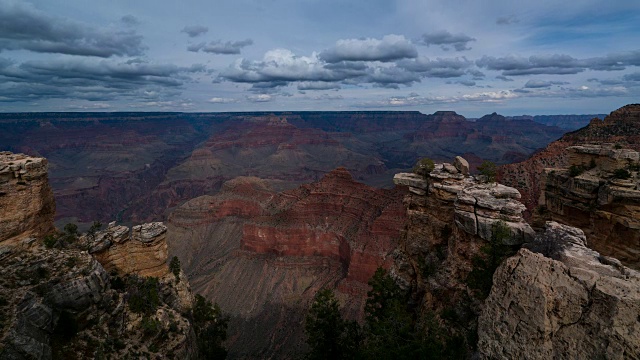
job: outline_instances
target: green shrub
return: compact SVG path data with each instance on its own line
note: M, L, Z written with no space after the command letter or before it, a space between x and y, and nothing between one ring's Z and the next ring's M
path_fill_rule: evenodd
M178 280L179 280L181 265L179 259L175 255L171 260L169 266L170 271L173 273L177 281Z
M426 158L426 157L419 160L414 167L413 170L414 173L420 175L424 177L428 176L429 173L434 170L435 166L434 161L429 158Z
M581 175L586 169L584 165L571 165L569 168L569 176L571 177L575 177Z
M218 305L213 304L197 293L195 297L195 302L192 311L192 318L196 335L198 348L201 355L204 359L223 359L227 356L227 351L222 344L227 336L227 330L229 318L223 315Z
M481 248L482 254L474 256L472 260L473 267L472 271L468 274L466 282L469 287L479 293L479 296L482 300L488 296L493 284L493 275L495 271L504 259L516 253L515 248L502 242L510 236L510 231L505 222L501 220L492 225L492 234L488 243Z
M616 169L613 174L613 177L617 179L629 179L631 176L630 172L624 169Z
M44 245L48 248L53 248L55 245L57 241L57 238L52 234L48 234L50 235L46 235L43 240Z
M133 276L128 279L128 290L127 290L129 297L128 301L129 307L134 313L143 313L149 315L155 313L157 308L160 304L159 289L159 283L157 278L153 277L141 278Z
M153 336L157 334L160 330L160 322L157 320L146 316L142 318L141 325L140 325L144 335L147 336Z
M485 161L477 168L480 174L486 177L488 183L489 182L494 182L496 181L497 171L497 165L494 163L490 161Z

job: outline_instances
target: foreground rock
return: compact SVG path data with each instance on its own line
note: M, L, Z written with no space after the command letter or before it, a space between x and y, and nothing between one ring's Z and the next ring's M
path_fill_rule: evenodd
M478 322L479 351L483 359L582 359L591 358L628 359L640 357L640 273L624 267L614 259L604 257L586 247L586 239L581 230L552 222L548 222L543 233L538 236L532 249L544 252L547 256L524 249L501 265L494 275L494 284Z
M49 185L47 177L48 164L46 159L7 152L0 152L0 244L16 244L19 240L30 237L41 237L53 230L53 218L55 214L55 206L53 194Z
M135 226L131 235L128 228L112 225L106 230L91 236L85 235L77 239L74 233L57 234L53 232L53 199L47 180L47 163L45 159L4 152L0 154L0 237L0 349L0 359L70 359L115 357L195 359L199 354L192 324L185 314L194 305L187 277L168 272L165 236L166 228L161 222ZM85 250L88 246L99 256L92 256ZM139 276L153 275L157 277L145 278Z

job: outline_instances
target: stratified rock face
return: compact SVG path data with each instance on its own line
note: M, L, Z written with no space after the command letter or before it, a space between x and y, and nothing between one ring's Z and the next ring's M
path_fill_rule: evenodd
M494 274L494 284L478 323L479 352L483 359L582 359L591 358L628 359L640 357L640 274L621 265L614 259L604 257L585 246L586 239L581 230L552 222L548 222L543 233L536 238L536 247L551 257L521 249L517 255L506 260Z
M588 246L604 255L617 258L626 265L635 269L640 269L640 193L638 172L633 170L637 168L640 157L639 152L629 149L616 149L613 145L586 145L569 147L569 164L575 168L581 167L583 171L573 177L569 168L553 168L545 169L543 178L544 190L540 199L540 205L544 206L545 211L538 216L581 228L586 232ZM614 178L615 171L630 169L628 179Z
M493 224L503 220L511 235L502 240L506 245L520 244L532 238L534 233L522 217L523 205L517 200L521 197L516 189L493 183L482 183L473 177L463 175L454 165L446 164L435 164L435 169L425 178L405 173L397 174L394 179L395 183L408 185L411 189L404 201L408 218L406 229L394 254L394 264L391 269L391 274L400 286L410 291L413 302L422 314L427 313L437 316L446 312L460 314L461 318L473 319L457 323L447 322L447 331L452 335L465 336L474 332L473 317L479 312L480 303L467 285L467 277L473 268L474 258L482 254L481 249L492 238Z
M28 237L40 237L54 230L53 221L55 210L53 194L47 180L47 172L48 168L46 158L32 157L22 154L15 154L8 152L0 152L0 243L11 244Z
M545 168L567 168L569 164L569 153L566 149L571 146L589 143L597 144L610 143L621 143L626 147L640 152L640 104L631 104L614 111L603 120L595 118L586 127L564 135L558 140L550 144L542 151L535 154L525 161L519 163L504 165L499 168L498 181L504 184L518 189L522 195L522 202L527 206L526 218L530 219L538 203L541 193L544 187L541 181L541 175Z
M334 289L342 303L345 315L353 319L362 319L368 281L378 266L389 267L392 260L390 256L404 227L405 216L402 201L406 189L383 190L371 188L354 180L346 169L341 168L328 173L318 182L301 186L296 189L277 193L269 188L269 182L253 177L240 177L224 183L221 193L214 196L203 196L189 201L172 213L167 224L170 252L179 256L195 290L218 303L223 311L231 315L228 345L231 357L285 358L298 356L305 351L303 326L305 314L316 292L323 287Z
M142 276L151 276L160 277L168 274L169 270L166 264L168 255L166 236L167 227L161 221L134 226L131 232L127 226L118 226L111 222L106 230L98 232L92 240L91 252L109 272L114 271L120 275L135 274ZM87 241L87 235L80 241Z

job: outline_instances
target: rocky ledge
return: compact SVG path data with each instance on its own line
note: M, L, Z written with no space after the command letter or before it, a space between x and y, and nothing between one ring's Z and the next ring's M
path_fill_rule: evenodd
M455 216L455 223L459 228L472 235L477 235L484 240L489 240L491 236L491 230L494 224L499 221L504 221L512 235L506 242L510 244L520 244L532 239L534 233L532 229L525 221L522 214L526 207L519 201L520 193L514 188L495 183L482 182L478 177L470 176L467 161L458 156L453 164L447 163L435 164L434 170L425 177L411 173L399 173L394 176L394 184L408 186L411 193L420 196L432 197L436 200L453 205Z
M84 240L92 245L89 251L109 272L113 271L121 275L126 274L137 274L141 276L163 276L170 272L166 264L168 254L166 236L167 227L161 222L149 223L135 226L131 229L125 226L117 225L112 221L106 230L97 232L93 238L89 235L84 235Z
M478 321L479 349L482 359L581 359L592 358L627 359L640 357L640 273L621 265L619 261L606 257L586 247L586 238L582 230L552 222L547 222L544 231L537 235L529 250L522 248L517 255L506 260L497 270L493 278L494 284Z

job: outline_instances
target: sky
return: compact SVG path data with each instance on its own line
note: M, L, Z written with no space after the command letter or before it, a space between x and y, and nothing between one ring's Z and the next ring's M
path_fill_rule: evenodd
M608 113L628 103L640 103L640 0L513 1L441 0L191 0L179 1L157 0L38 0L30 1L0 0L0 112L75 111L278 111L325 110L329 111L414 110L429 114L439 110L452 110L471 118L494 112L505 115L570 114Z

